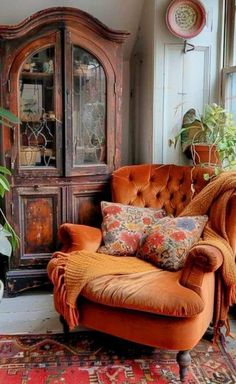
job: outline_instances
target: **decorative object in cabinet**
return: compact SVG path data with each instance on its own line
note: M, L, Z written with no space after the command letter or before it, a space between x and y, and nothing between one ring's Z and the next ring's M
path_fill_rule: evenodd
M21 126L20 159L20 166L56 166L55 148L53 148L55 137L55 126L56 118L55 114L52 110L46 111L46 110L54 107L54 96L53 92L54 86L54 48L50 47L39 51L31 56L23 65L20 75L19 87L20 89L20 112L22 124Z
M17 127L12 135L4 128L0 146L0 151L3 155L2 162L12 169L12 193L7 195L5 201L6 217L20 235L21 248L12 256L6 279L9 294L13 295L26 289L48 283L46 266L52 252L58 248L56 232L59 225L67 221L86 224L100 225L99 205L101 200L108 199L108 182L112 171L120 166L121 138L122 61L122 45L128 36L127 32L111 30L88 14L74 8L58 7L40 11L15 26L0 26L0 40L2 76L0 80L2 105L21 117L22 124Z

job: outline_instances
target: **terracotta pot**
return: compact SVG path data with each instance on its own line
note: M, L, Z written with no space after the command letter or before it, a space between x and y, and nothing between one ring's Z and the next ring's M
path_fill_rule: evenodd
M195 144L197 145L192 145L191 149L192 157L194 164L206 164L210 166L211 165L220 165L221 163L217 149L215 145L199 144Z

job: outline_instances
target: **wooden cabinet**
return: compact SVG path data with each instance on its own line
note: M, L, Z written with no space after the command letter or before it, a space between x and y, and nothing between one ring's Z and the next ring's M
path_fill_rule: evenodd
M20 247L11 258L6 280L9 294L14 294L28 288L47 283L46 265L52 253L58 248L57 237L58 226L65 221L85 224L100 225L100 200L108 198L108 183L111 172L120 165L121 141L122 53L122 44L128 36L127 32L111 30L89 15L76 9L62 7L41 11L16 26L0 26L1 106L9 109L21 118L21 124L13 129L3 125L1 132L1 161L12 170L11 189L5 200L5 209L7 218L13 225L20 237Z

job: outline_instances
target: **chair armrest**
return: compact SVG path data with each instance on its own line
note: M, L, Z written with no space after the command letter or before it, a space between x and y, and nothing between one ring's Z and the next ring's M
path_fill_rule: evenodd
M223 261L223 257L221 251L215 247L211 245L200 245L200 244L193 247L189 253L180 278L180 284L195 291L200 295L202 282L205 273L214 272L221 266Z
M59 240L62 244L61 252L66 252L74 252L73 251L85 249L89 251L96 252L100 246L102 241L102 234L101 229L89 226L69 223L65 223L60 226L58 233Z

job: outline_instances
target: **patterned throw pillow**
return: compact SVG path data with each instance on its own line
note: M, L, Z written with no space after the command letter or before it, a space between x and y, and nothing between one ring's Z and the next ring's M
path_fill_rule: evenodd
M206 215L202 216L182 217L172 218L174 217L166 217L160 220L155 230L150 233L142 236L137 252L137 257L150 262L162 269L173 271L176 271L182 268L185 262L186 257L192 245L200 239L201 234L208 219Z
M104 246L99 247L98 252L113 255L134 255L136 252L141 238L145 230L149 232L155 228L160 219L166 216L166 212L162 209L146 208L137 207L129 205L125 205L118 203L103 202L101 202L101 208L103 217L102 228Z

